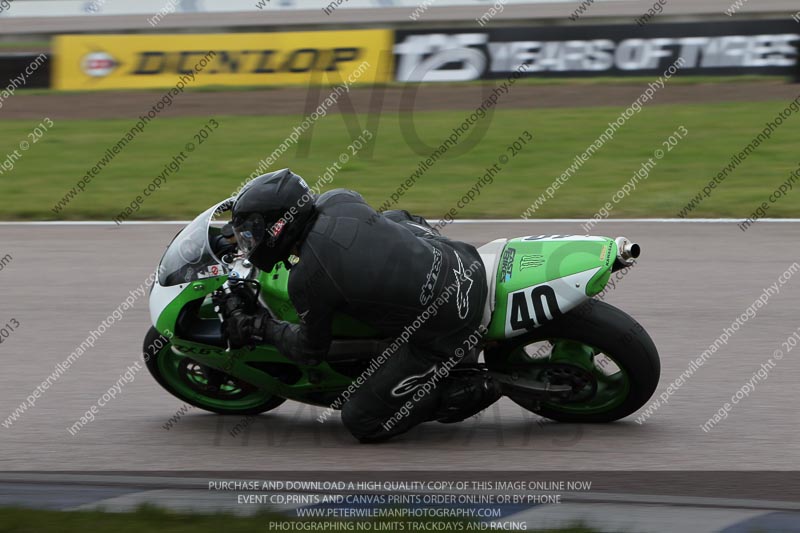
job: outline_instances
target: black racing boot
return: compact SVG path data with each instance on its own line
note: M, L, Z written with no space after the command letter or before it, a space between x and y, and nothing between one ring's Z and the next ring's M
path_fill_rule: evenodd
M443 423L453 423L460 422L479 413L494 403L502 396L499 384L484 369L454 369L442 384L441 403L434 416L434 420Z

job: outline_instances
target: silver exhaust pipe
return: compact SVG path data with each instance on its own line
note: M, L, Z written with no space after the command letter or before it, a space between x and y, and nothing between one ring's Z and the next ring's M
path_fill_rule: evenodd
M640 256L641 248L638 244L632 242L624 237L617 237L615 240L618 250L617 257L620 262L626 265L630 265Z

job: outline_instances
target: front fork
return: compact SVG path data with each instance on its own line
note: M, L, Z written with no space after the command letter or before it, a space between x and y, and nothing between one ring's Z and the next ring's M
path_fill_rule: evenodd
M212 294L212 300L214 303L214 310L217 314L224 330L225 326L225 322L228 318L222 311L222 305L225 300L233 295L235 291L245 291L247 283L254 283L257 285L256 300L260 294L260 284L256 281L250 279L256 270L250 261L242 257L234 259L230 265L230 269L227 280ZM226 352L230 353L232 349L230 342L226 339L227 348Z

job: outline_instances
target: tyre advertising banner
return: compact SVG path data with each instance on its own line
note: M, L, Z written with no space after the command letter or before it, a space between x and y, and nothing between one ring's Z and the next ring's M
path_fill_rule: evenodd
M236 34L132 35L79 35L57 36L54 41L55 62L53 76L53 88L65 90L90 90L167 87L175 84L176 79L190 76L186 83L195 86L223 85L254 86L359 83L380 83L390 80L391 70L382 54L392 46L392 32L388 30L357 30L347 31L293 32Z
M524 71L524 77L655 76L680 58L684 58L681 75L793 74L796 70L800 37L800 26L788 18L784 20L672 24L535 27L500 27L484 30L469 30L461 29L397 31L394 49L397 81L416 82L420 81L447 82L503 78L514 72Z

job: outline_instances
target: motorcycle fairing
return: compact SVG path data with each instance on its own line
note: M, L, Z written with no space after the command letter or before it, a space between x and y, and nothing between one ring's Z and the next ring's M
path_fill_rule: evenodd
M494 277L494 309L487 333L488 339L501 339L521 335L552 320L574 308L588 298L601 292L608 280L617 251L615 241L606 237L560 235L540 235L511 239L504 246Z

